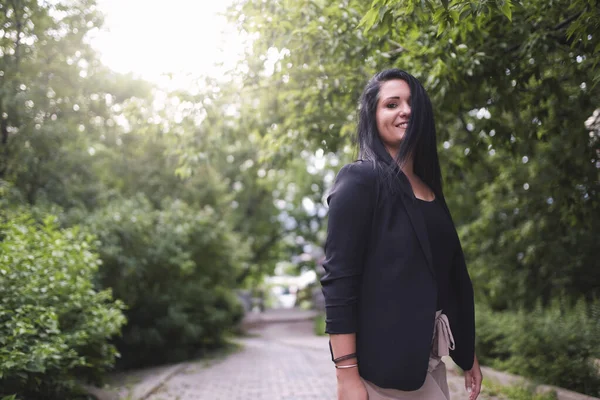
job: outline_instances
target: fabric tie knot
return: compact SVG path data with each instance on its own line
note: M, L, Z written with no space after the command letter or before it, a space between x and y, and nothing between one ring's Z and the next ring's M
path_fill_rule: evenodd
M438 357L447 356L449 355L449 350L455 350L455 344L453 336L450 328L450 324L448 319L446 315L439 312L436 316L435 326L434 331L434 344L433 348L438 351L436 351Z

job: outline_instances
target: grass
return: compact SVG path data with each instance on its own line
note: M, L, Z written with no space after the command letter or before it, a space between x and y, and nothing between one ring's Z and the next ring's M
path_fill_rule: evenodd
M501 399L514 400L557 400L556 392L552 391L546 392L538 392L535 385L527 385L523 384L515 386L505 386L491 382L484 382L484 386L482 392L485 396Z
M324 336L326 335L325 330L325 315L323 314L318 314L314 319L314 333L318 336Z

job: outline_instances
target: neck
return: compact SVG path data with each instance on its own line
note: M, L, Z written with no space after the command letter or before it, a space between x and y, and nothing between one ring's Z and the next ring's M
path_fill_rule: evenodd
M400 168L403 173L409 177L415 176L414 175L414 168L413 170L414 165L412 157L405 161L404 165L399 165ZM398 155L398 149L394 149L386 148L386 149L394 161Z
M401 168L402 172L409 177L415 176L414 175L413 163L412 159L410 159L406 161L406 162Z

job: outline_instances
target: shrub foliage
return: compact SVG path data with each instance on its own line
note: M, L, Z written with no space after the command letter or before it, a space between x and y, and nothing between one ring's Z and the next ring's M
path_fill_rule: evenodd
M477 316L477 354L482 364L505 370L546 383L588 394L596 397L600 395L600 371L597 365L597 360L600 356L600 306L597 302L590 305L580 302L573 307L557 300L544 309L539 306L532 311L507 312L491 312L484 307L478 307Z
M29 214L19 214L6 221L0 221L0 395L18 394L27 398L36 398L40 394L44 394L45 398L65 398L76 389L76 380L98 381L101 373L113 366L118 351L108 340L119 332L125 321L122 302L113 300L110 290L94 290L93 279L98 268L99 260L92 244L94 239L76 227L68 229L58 229L54 217L48 217L41 223L36 222Z
M100 285L113 289L115 296L126 304L128 323L117 343L123 356L122 367L130 367L175 361L192 357L202 351L223 344L227 332L240 320L243 310L234 294L235 278L245 252L237 237L223 220L209 207L198 210L181 201L165 201L161 209L155 209L142 194L132 199L116 200L89 217L88 223L101 242L99 249L103 263L99 275Z

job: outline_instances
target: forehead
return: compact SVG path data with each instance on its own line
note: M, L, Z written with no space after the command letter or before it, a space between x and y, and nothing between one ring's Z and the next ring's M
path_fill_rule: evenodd
M380 89L379 95L380 99L384 100L390 97L398 97L403 98L410 97L410 88L407 82L403 80L397 79L387 81L381 84Z

